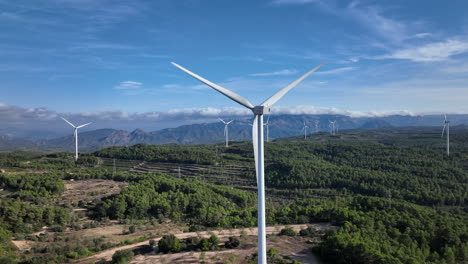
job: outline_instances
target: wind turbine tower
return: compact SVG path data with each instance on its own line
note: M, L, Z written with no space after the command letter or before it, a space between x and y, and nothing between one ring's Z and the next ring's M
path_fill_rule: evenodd
M335 128L336 124L336 120L332 121L329 120L329 124L331 131L330 129L330 134L333 135L337 134L336 133L336 126Z
M301 132L304 131L304 139L308 138L307 137L307 130L308 126L306 124L304 120L303 125L303 127L301 131Z
M269 142L269 127L270 123L269 122L270 116L269 114L267 121L264 125L266 128L266 142Z
M76 126L64 118L62 116L61 118L71 126L74 128L75 146L75 160L79 159L78 158L78 129L86 126L92 123L88 123L78 126Z
M228 140L229 142L228 133L228 125L235 120L228 121L230 122L225 122L223 119L219 118L218 118L220 121L224 123L224 130L225 142L227 148L228 146Z
M171 63L176 67L193 77L211 87L217 91L243 106L249 109L253 112L254 118L252 129L252 137L256 170L258 194L258 263L263 264L267 263L266 252L266 223L265 212L264 167L264 145L263 118L264 114L270 113L270 107L281 98L290 90L311 74L322 66L322 64L314 68L290 84L283 88L275 94L259 105L255 106L245 98L212 82L207 80L175 63Z
M442 133L441 137L443 137L445 129L446 129L446 148L447 156L449 156L450 152L449 135L449 125L450 121L448 120L446 115L444 114L445 119L444 120L444 124Z

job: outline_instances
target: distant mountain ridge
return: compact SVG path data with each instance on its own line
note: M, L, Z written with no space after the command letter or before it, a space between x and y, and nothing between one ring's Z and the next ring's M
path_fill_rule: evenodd
M223 132L224 126L220 121L213 123L208 123L187 125L150 132L146 132L140 129L136 129L132 131L119 130L108 128L79 133L79 141L80 151L92 151L111 146L121 146L132 145L141 143L154 145L175 143L180 144L207 144L223 142L224 138ZM346 129L373 129L397 127L422 126L442 126L443 119L440 115L428 116L402 116L372 117L354 117L334 115L271 115L269 121L269 134L271 139L285 138L302 134L301 130L305 121L308 126L307 134L319 131L324 132L329 131L329 121L337 120L338 131ZM0 136L0 151L26 150L50 152L55 151L74 151L72 132L71 135L52 139L35 141L15 138L8 136ZM251 119L244 118L234 121L229 127L229 138L233 141L251 140ZM468 115L451 116L451 125L468 123Z

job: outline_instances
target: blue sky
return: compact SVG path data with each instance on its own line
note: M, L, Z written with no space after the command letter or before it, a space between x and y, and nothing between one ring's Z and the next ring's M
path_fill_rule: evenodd
M325 61L329 63L276 103L280 109L301 112L336 110L357 113L398 111L423 112L467 112L468 87L468 2L464 0L442 1L346 1L304 0L229 1L189 0L169 1L55 0L0 0L0 120L14 119L14 114L37 113L37 118L51 119L62 113L116 119L143 117L157 121L157 116L174 112L223 114L223 107L234 107L229 114L239 111L236 104L173 67L169 62L174 61L206 78L246 97L255 104L260 102L308 70Z

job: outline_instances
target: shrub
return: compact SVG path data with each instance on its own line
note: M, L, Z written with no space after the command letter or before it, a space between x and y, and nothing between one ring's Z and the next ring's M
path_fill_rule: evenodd
M189 232L195 232L202 231L206 229L206 227L202 225L193 225L189 227Z
M267 254L268 257L274 257L279 254L278 253L277 249L276 249L272 247L273 248L268 249Z
M220 239L214 234L212 234L208 240L210 244L210 249L212 249L212 250L217 248L220 241Z
M112 257L112 259L111 263L114 264L125 264L129 262L134 256L134 254L132 250L130 249L126 249L128 250L124 250L116 251Z
M286 236L296 236L296 233L292 228L288 227L283 229L282 229L279 234L281 236L285 235Z
M189 245L198 245L200 241L201 240L197 237L190 237L186 239L186 244Z
M159 251L164 253L173 252L177 252L181 250L182 248L182 246L179 239L177 239L174 235L170 234L172 235L166 235L158 241Z
M150 239L152 240L149 240L149 245L152 247L156 246L156 241L154 239Z
M206 238L202 238L204 239L201 239L198 245L199 249L203 251L208 251L210 248L210 243L208 239Z
M239 239L238 239L234 237L229 237L229 241L226 241L225 243L225 247L228 248L235 248L239 246L240 244L240 243Z
M312 227L309 227L305 229L301 229L299 233L302 236L313 236L317 233L317 229L316 229Z
M63 232L65 231L65 227L60 225L54 225L50 227L50 230L54 232Z

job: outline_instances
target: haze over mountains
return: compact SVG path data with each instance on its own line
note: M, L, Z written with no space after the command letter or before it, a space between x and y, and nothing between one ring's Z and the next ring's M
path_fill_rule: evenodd
M223 126L221 122L186 125L149 132L138 129L131 131L112 129L100 129L79 133L79 139L80 151L93 151L105 147L117 145L122 146L142 143L149 144L168 144L172 143L183 144L205 144L216 143L224 141ZM411 116L394 115L383 117L364 117L356 118L347 116L327 115L271 115L270 120L270 138L275 139L300 135L304 121L309 126L307 134L315 132L315 121L319 120L318 131L329 131L329 120L337 120L338 131L346 129L375 129L391 127L433 126L442 127L443 118L439 115ZM26 150L41 151L73 151L73 139L71 129L69 136L52 138L46 133L25 133L19 130L17 134L23 137L2 134L0 129L0 151ZM231 141L251 140L251 118L242 118L234 121L229 127L229 135ZM451 115L450 118L452 127L457 125L468 124L468 115ZM41 139L38 135L44 135Z

